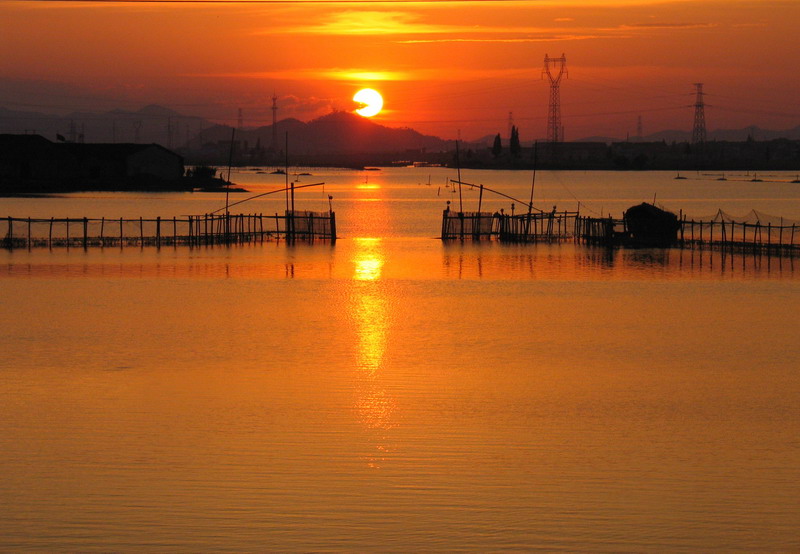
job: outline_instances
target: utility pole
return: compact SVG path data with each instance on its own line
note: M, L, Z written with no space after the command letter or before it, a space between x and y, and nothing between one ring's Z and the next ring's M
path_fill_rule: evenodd
M547 141L554 143L562 142L564 133L561 121L560 94L560 82L562 77L569 74L566 67L566 58L564 54L559 58L551 58L546 54L544 60L544 65L542 73L542 78L547 75L550 85L550 94L547 127Z
M273 151L278 151L277 140L277 126L276 128L277 120L277 110L278 112L277 103L278 96L273 92L272 101L272 147Z
M696 89L696 98L694 106L695 110L694 115L694 121L691 144L703 144L706 140L706 126L704 112L704 100L703 83L695 83L694 85Z

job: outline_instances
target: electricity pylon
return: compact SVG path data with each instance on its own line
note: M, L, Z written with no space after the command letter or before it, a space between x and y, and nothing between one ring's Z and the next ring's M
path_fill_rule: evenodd
M566 67L566 59L564 54L559 58L551 58L546 54L544 60L544 67L542 73L542 79L546 73L550 83L550 96L548 113L547 132L547 140L554 143L563 141L563 129L561 123L560 94L560 82L562 77L569 74ZM555 68L558 71L554 74Z
M273 92L272 101L272 146L273 151L278 151L277 140L277 113L278 109L277 104L278 96Z
M703 83L695 83L696 91L696 98L694 106L695 110L694 115L694 122L692 136L692 144L700 144L706 142L706 128L704 112L704 100Z

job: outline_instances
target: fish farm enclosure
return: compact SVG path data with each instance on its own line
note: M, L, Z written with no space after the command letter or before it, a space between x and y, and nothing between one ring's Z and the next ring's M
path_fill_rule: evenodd
M283 214L206 214L154 219L64 218L37 219L6 217L6 231L1 245L6 248L61 247L152 246L170 246L185 245L190 246L260 242L268 240L336 241L336 225L335 212L288 211Z

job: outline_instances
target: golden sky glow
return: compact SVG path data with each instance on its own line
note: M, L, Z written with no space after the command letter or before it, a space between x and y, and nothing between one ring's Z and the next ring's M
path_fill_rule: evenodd
M562 110L567 140L596 135L619 136L635 131L636 119L641 114L645 132L691 128L692 83L703 82L708 96L707 122L710 129L743 127L750 124L779 129L800 125L800 84L796 26L800 18L800 3L795 0L615 0L530 1L490 2L326 2L110 3L13 1L0 3L0 49L11 54L0 57L0 107L26 111L133 109L152 103L223 122L233 123L241 106L248 126L269 123L272 91L279 95L279 116L307 120L335 109L353 109L352 95L361 88L378 87L392 109L375 116L374 121L454 139L459 130L466 139L506 131L510 111L524 141L544 135L549 87L541 77L543 55L567 56L570 77L561 83Z

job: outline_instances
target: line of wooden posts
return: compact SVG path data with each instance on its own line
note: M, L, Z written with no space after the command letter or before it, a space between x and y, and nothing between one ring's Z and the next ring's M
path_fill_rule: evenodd
M502 211L493 213L489 212L454 212L448 209L443 212L441 237L445 240L462 239L478 240L495 238L507 242L526 242L562 240L573 237L575 232L574 226L579 216L578 212L540 212L525 214L507 214Z
M454 212L448 209L443 212L441 237L445 240L474 240L497 239L503 242L542 242L571 240L588 244L611 245L628 245L637 244L629 232L624 219L604 218L581 216L579 212L558 211L528 214L513 214L482 212ZM796 223L780 225L729 221L697 221L681 217L673 246L689 248L727 248L737 250L755 250L777 253L800 253L800 227Z
M205 214L166 218L157 217L153 219L137 218L55 218L45 219L9 217L5 219L7 226L5 236L0 241L5 248L59 247L122 246L170 246L185 245L189 246L250 243L278 239L306 241L326 240L332 242L336 240L336 227L335 212L287 211L283 214Z

